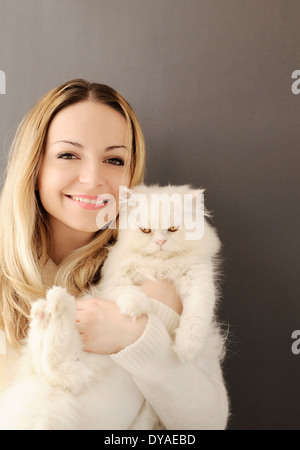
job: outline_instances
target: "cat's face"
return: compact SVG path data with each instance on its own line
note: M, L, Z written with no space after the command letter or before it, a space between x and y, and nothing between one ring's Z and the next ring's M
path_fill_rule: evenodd
M193 212L193 208L184 208L184 194L188 193L187 186L175 189L176 195L175 201L168 203L158 203L158 198L154 195L174 195L174 187L166 188L158 187L155 189L152 187L138 187L130 191L130 196L126 202L126 219L123 223L124 231L120 230L120 238L127 240L127 247L144 255L154 255L159 258L167 258L174 255L183 254L195 245L194 241L185 239L189 231L186 227L187 214L192 216Z
M152 229L149 225L144 222L134 229L122 230L124 238L127 242L127 246L143 255L155 255L162 258L168 257L172 254L176 254L184 252L186 248L186 243L183 230L181 227L171 225L167 228Z

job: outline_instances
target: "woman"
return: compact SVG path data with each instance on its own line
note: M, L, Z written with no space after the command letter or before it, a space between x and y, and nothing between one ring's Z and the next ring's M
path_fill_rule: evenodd
M54 284L64 286L76 297L100 280L101 267L105 259L108 246L114 243L116 231L109 228L99 229L96 218L109 193L118 201L118 190L121 185L132 186L142 181L145 161L145 147L141 129L132 108L117 92L107 86L80 80L72 80L49 92L31 110L20 126L13 144L1 200L0 287L1 327L4 331L10 348L17 349L21 339L26 336L31 303L38 298L45 297L46 290ZM139 411L128 418L128 428L146 427L139 421L146 404L150 404L159 418L156 427L175 429L225 428L228 414L228 403L220 366L222 343L218 330L213 330L199 360L194 364L182 364L174 358L171 349L170 327L176 328L182 307L173 285L166 281L159 284L147 280L141 287L145 293L161 302L161 313L154 317L141 316L135 321L121 314L115 302L97 298L77 302L77 326L82 336L85 350L93 353L110 355L117 365L130 373L145 400ZM124 406L120 396L113 399L116 411ZM120 425L117 417L110 417L117 430Z

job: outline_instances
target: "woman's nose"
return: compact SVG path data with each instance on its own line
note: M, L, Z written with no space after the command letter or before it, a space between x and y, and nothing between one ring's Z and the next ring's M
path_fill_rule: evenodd
M84 165L80 173L79 180L82 184L88 185L90 187L94 187L105 184L104 183L104 179L103 172L100 167L100 164L95 162L91 162L88 164Z

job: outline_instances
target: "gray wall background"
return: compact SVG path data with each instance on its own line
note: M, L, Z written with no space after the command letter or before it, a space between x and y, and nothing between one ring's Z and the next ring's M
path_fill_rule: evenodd
M136 110L144 130L148 151L147 182L172 183L189 183L206 188L207 207L214 211L214 221L223 242L223 297L220 309L220 319L230 326L230 344L224 370L230 396L232 412L229 429L300 429L300 390L299 386L300 358L291 352L291 333L300 327L299 280L299 177L300 97L291 92L291 73L300 67L299 34L300 0L0 0L0 69L6 73L6 95L0 95L0 152L1 174L5 169L7 152L18 123L34 102L48 90L69 79L81 77L111 85L125 96Z

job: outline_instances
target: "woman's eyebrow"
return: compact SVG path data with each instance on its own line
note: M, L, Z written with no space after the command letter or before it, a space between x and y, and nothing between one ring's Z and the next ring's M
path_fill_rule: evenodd
M84 147L83 145L77 142L66 140L60 140L55 142L52 144L63 143L70 144L78 148L83 149ZM127 147L124 145L113 145L106 148L105 147L105 152L114 150L118 149L123 148L127 150Z
M105 149L105 151L111 151L117 149L123 148L127 150L127 147L124 145L112 145L114 146L110 146Z
M60 140L55 142L54 141L53 145L59 143L63 143L70 144L79 148L83 148L83 146L79 143L67 140Z

